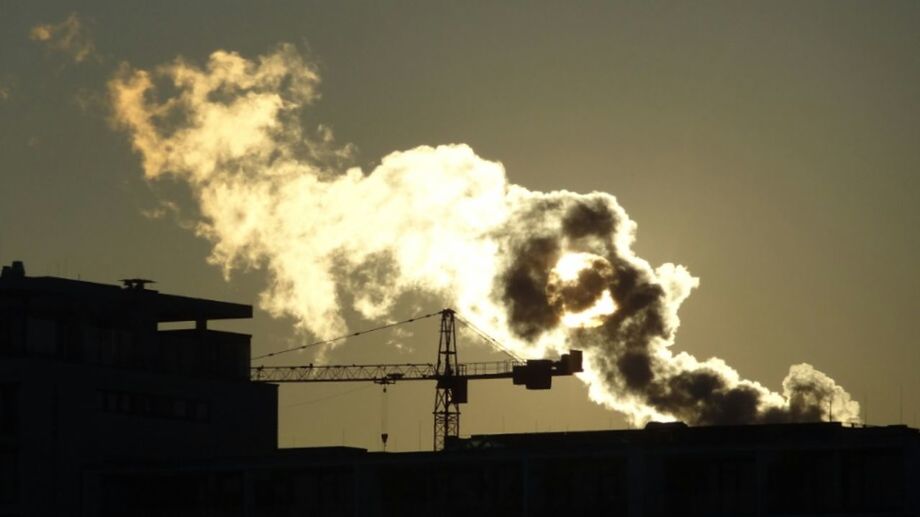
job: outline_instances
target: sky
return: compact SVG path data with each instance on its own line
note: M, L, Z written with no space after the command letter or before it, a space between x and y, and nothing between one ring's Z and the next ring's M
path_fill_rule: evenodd
M273 316L259 297L273 281L258 263L242 265L228 274L212 260L212 242L195 233L195 190L173 177L145 177L144 158L112 107L111 81L130 70L153 70L176 59L203 68L214 51L235 52L250 61L289 44L319 78L300 123L310 132L322 124L348 152L349 164L370 172L390 153L441 144L467 144L482 159L503 164L509 182L534 191L604 192L612 194L638 227L633 251L653 265L680 263L700 282L683 303L673 349L704 359L717 356L749 378L777 392L791 364L809 363L832 377L858 401L868 424L920 423L920 348L912 332L920 299L920 233L920 145L920 6L913 2L590 2L575 6L551 2L464 3L372 2L46 2L2 0L0 15L0 263L23 260L30 275L57 275L109 283L128 277L153 278L162 292L255 304L255 319L221 326L253 334L253 355L309 342L318 335L299 331L296 316ZM591 401L582 382L559 378L549 392L528 392L501 381L474 382L461 424L462 434L624 428L629 421ZM383 397L376 385L310 384L281 387L279 437L281 446L348 445L378 449ZM434 361L438 323L429 319L397 333L356 338L325 354L329 363ZM387 407L391 449L408 450L430 446L433 385L406 382L389 388ZM436 300L422 297L397 304L378 322L345 310L347 328L355 330L441 308ZM462 335L461 361L501 359L472 336ZM311 362L315 356L294 353L278 363Z

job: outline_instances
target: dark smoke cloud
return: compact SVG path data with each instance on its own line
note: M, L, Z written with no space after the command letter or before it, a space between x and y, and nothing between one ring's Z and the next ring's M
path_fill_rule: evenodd
M559 259L561 247L559 241L552 237L535 237L522 243L515 253L516 259L502 277L502 298L508 313L508 318L512 331L524 340L533 340L542 333L558 326L561 314L560 304L551 304L546 291L550 270Z
M739 382L720 368L693 361L683 367L674 365L673 357L659 354L660 343L672 340L675 330L667 291L645 265L622 253L614 238L622 230L615 205L607 197L588 197L571 195L535 203L535 208L518 216L513 227L526 230L527 238L508 249L510 259L498 286L512 331L522 340L536 340L542 333L556 330L563 311L579 312L590 307L609 289L618 309L597 329L574 333L571 347L591 350L599 366L601 381L609 392L628 394L662 415L668 415L693 425L739 424L818 421L828 416L828 402L836 386L814 375L799 376L786 383L788 403L781 407L766 398L774 394L753 383ZM592 253L601 256L579 272L577 280L563 284L555 283L549 274L562 254L568 252Z
M613 251L612 238L618 218L600 198L584 197L572 197L561 195L537 200L513 218L507 235L512 243L507 253L511 259L504 273L500 275L498 288L512 331L523 340L534 340L542 333L559 327L563 307L574 313L591 306L609 285L612 275L604 270L610 269L609 263L598 263L595 268L582 272L583 277L574 285L558 286L558 292L552 287L548 290L551 271L560 258L564 247L569 251L581 251L578 247L573 248L571 244L580 241L587 252L599 247Z
M556 287L551 284L554 289L548 294L551 300L558 297L566 309L571 312L582 312L595 304L609 288L610 284L611 268L606 261L596 260L587 268L579 272L576 280Z
M606 239L613 235L616 223L616 217L602 199L593 199L589 198L578 202L569 207L562 220L562 234L571 239L578 239L588 236L594 236L602 239Z

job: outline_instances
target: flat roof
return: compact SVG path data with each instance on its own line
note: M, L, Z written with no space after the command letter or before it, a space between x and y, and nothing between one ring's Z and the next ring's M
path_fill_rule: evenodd
M657 446L662 445L692 447L757 446L769 444L796 444L811 443L842 444L850 442L893 442L900 439L913 440L920 438L920 431L904 425L868 426L852 426L837 422L794 423L711 426L688 426L680 422L666 423L652 422L643 429L529 433L490 434L474 435L451 440L446 446L450 450L491 449L538 449L553 450L618 446L628 447Z
M143 288L130 288L114 285L54 277L43 276L39 277L0 277L0 297L29 297L31 308L52 310L67 305L78 305L85 310L106 314L117 314L124 311L139 312L158 322L169 322L232 319L246 319L252 317L252 306L248 305L159 293L155 290Z

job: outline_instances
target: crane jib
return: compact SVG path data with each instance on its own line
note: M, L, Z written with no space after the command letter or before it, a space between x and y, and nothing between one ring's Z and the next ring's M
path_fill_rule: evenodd
M433 363L407 363L403 364L326 365L259 366L251 368L251 380L255 382L283 383L294 382L371 382L387 380L400 381L430 381L439 379ZM554 376L571 375L582 371L582 353L578 350L572 350L557 361L547 360L505 361L459 363L457 370L451 377L462 377L472 380L501 379L512 378L515 385L523 385L531 389L544 389L535 386L545 384L547 378Z
M385 386L400 381L436 381L436 391L434 417L434 450L442 450L450 439L460 437L460 404L468 403L468 384L469 380L512 379L513 385L522 385L529 390L550 390L554 376L569 376L583 371L583 353L578 349L561 355L558 360L546 359L519 360L496 341L474 327L475 331L514 359L505 361L459 363L457 359L455 312L449 308L440 312L441 318L437 363L323 365L251 366L250 377L253 382L278 383L355 382L372 382ZM388 433L383 429L382 437L385 446ZM380 328L387 328L395 324L391 324Z

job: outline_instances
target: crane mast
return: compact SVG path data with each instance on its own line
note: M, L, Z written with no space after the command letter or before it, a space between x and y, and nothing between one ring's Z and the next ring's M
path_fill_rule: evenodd
M578 350L571 350L558 360L540 359L460 363L458 359L456 336L456 312L451 309L444 309L441 314L437 363L323 365L253 366L249 377L255 382L283 383L348 382L372 382L385 386L400 381L436 381L434 408L433 444L435 450L442 450L450 437L460 437L460 404L468 403L468 380L512 379L514 385L522 385L529 389L551 389L553 376L571 375L582 371L582 353Z
M460 414L459 404L468 402L467 393L468 379L459 375L459 367L457 357L455 315L454 310L446 309L442 314L440 329L438 359L435 373L437 377L435 400L433 415L434 419L433 441L435 450L443 450L447 437L455 436L459 438Z

